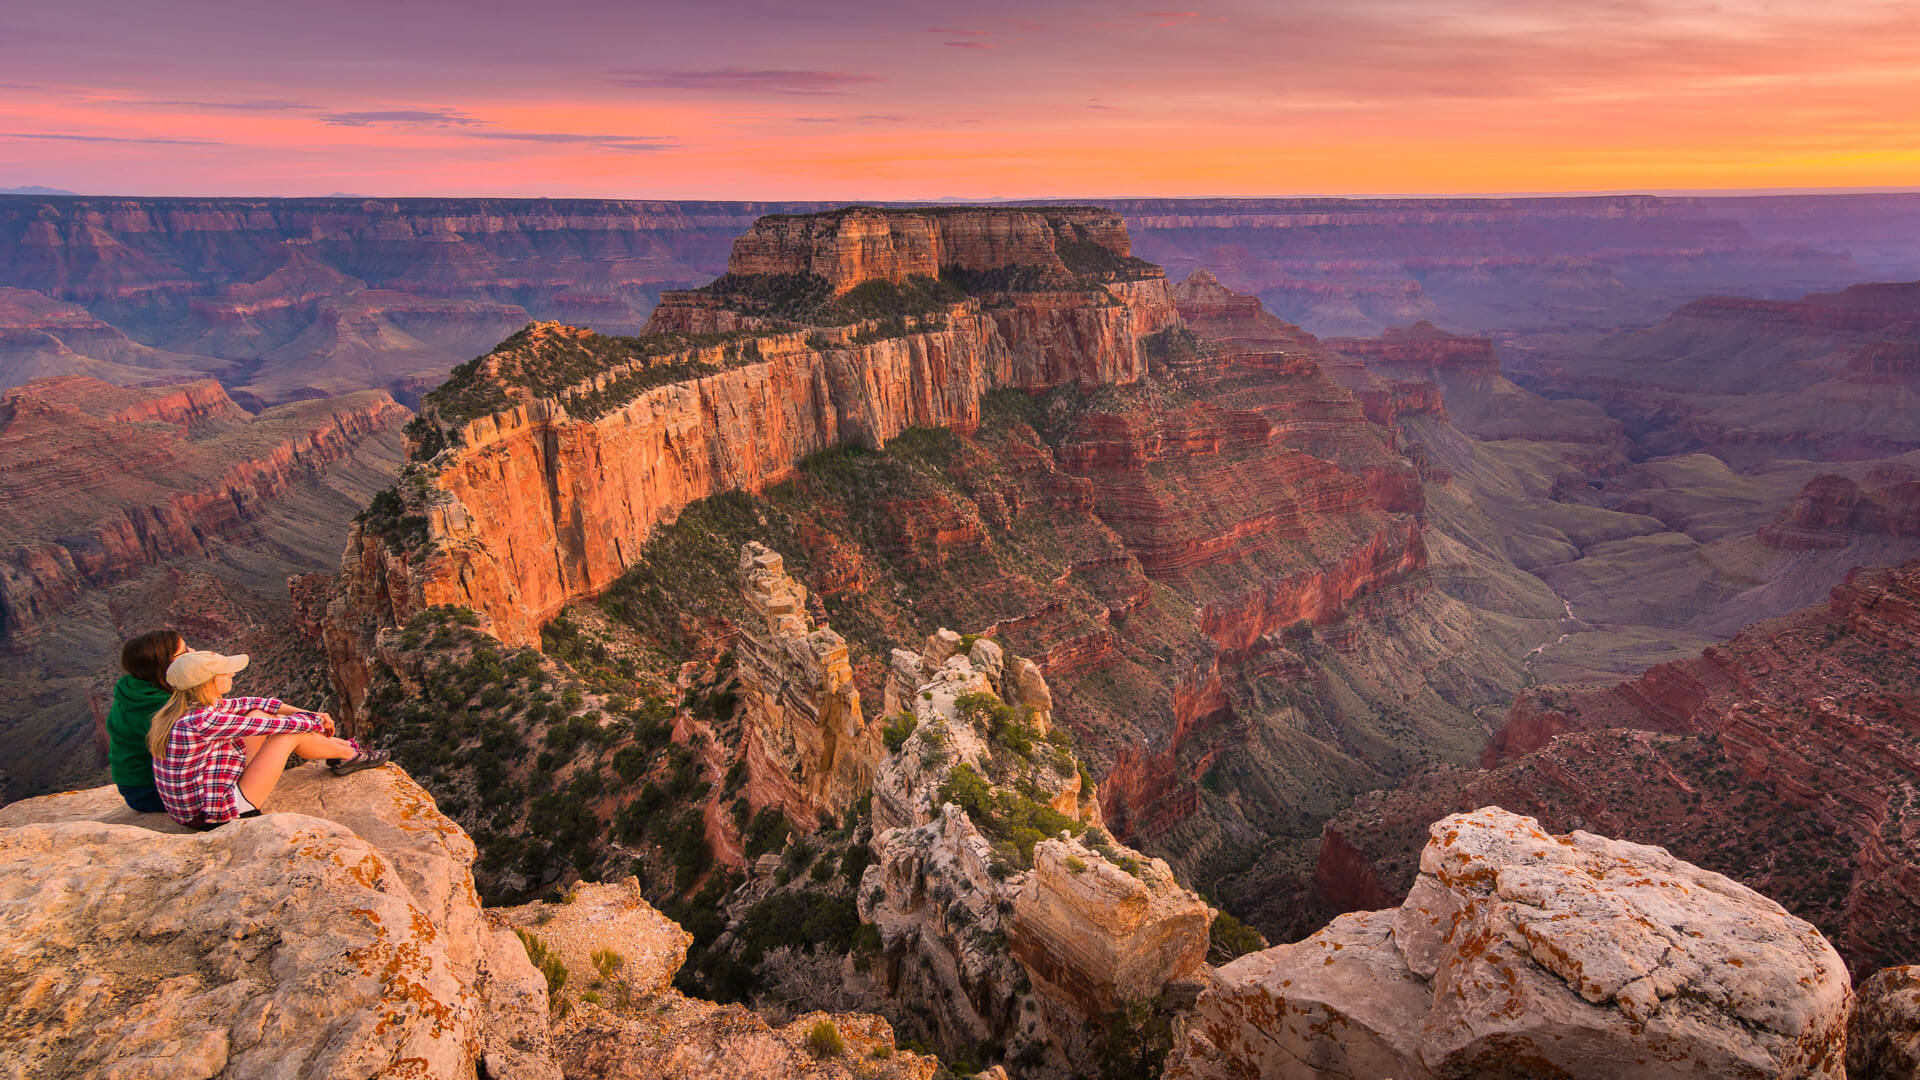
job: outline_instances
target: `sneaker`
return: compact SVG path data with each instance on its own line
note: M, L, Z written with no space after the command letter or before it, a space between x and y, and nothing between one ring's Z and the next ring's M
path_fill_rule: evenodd
M354 758L329 762L328 769L336 776L343 776L351 773L384 765L390 760L390 756L386 751L364 751Z

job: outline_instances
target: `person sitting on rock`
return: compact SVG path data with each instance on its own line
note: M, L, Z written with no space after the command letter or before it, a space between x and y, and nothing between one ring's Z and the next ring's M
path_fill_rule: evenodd
M142 813L162 812L164 808L153 782L153 758L146 745L153 715L166 703L172 692L164 677L171 660L189 650L180 633L169 628L138 635L123 643L120 660L124 675L116 681L106 722L110 775L129 808Z
M334 725L329 714L300 709L273 698L227 698L235 675L249 664L247 655L226 656L210 651L191 651L174 658L167 667L166 680L173 692L164 706L153 715L147 745L153 757L153 781L166 810L176 822L203 831L237 818L258 816L293 753L310 760L327 760L335 776L383 765L389 758L384 752L363 750L356 741L333 737Z

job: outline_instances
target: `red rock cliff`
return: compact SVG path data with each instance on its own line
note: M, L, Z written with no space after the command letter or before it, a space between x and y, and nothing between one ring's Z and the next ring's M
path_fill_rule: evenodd
M408 529L362 526L353 533L324 632L349 711L356 706L378 630L430 605L473 607L508 644L536 644L543 624L568 603L603 591L637 559L651 531L697 499L731 490L757 491L792 476L803 458L841 444L880 445L913 425L974 429L982 395L998 386L1038 390L1065 383L1089 387L1136 381L1144 372L1139 336L1177 322L1162 278L1134 267L1126 280L1109 282L1083 268L1126 265L1124 232L1111 214L993 211L922 215L852 211L809 218L771 218L756 226L730 273L788 273L820 269L810 261L770 262L766 251L868 251L873 259L828 265L843 286L855 274L917 273L921 263L888 263L868 244L874 229L954 246L946 257L982 265L1027 250L1021 244L1053 245L1052 263L1080 271L1043 291L1007 291L940 304L894 322L867 320L839 326L778 328L762 314L742 319L756 330L726 329L723 304L697 303L695 294L673 294L662 310L695 309L650 338L613 340L553 324L537 324L461 374L422 405L449 448L411 467L399 490Z

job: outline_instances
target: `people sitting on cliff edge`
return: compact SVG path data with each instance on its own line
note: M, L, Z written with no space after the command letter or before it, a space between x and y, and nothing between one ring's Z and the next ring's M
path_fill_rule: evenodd
M136 812L151 813L165 810L153 781L153 760L146 743L153 715L166 703L172 692L166 682L165 671L175 657L190 651L181 634L171 629L160 629L136 636L123 643L120 660L124 673L114 684L111 705L106 721L110 775L127 805Z
M334 725L329 714L301 709L274 698L227 698L235 675L249 664L246 655L227 656L209 651L188 651L172 659L165 673L172 695L153 716L146 744L153 757L153 781L166 811L177 823L204 831L238 818L258 816L293 754L309 760L325 760L336 777L383 764L389 759L384 752L363 750L356 741L333 737Z

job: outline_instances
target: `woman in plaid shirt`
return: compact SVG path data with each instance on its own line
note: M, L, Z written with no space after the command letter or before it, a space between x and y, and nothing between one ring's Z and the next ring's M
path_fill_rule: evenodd
M170 817L184 825L205 830L239 817L257 816L285 768L289 755L330 760L330 769L338 776L385 763L387 754L364 751L355 741L333 737L334 725L327 713L308 712L271 698L226 698L235 674L247 665L249 658L196 650L174 658L165 675L174 694L154 716L148 740L153 756L154 784Z

